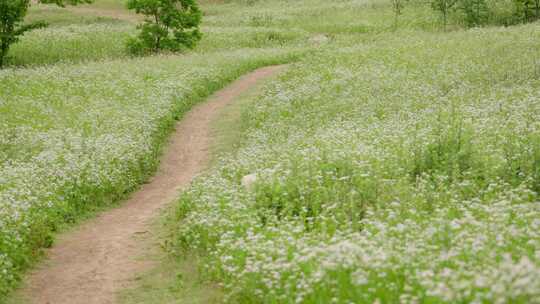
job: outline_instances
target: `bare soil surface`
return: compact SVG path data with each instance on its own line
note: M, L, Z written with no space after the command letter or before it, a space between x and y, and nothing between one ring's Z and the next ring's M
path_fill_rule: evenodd
M273 66L259 69L244 76L232 84L213 95L208 101L195 107L178 124L162 157L160 167L156 175L129 198L121 207L104 213L92 220L87 221L76 229L59 237L56 245L47 252L47 260L27 276L26 285L21 291L23 299L31 303L48 304L92 304L115 303L115 295L117 291L128 287L137 275L152 267L152 260L139 259L148 248L147 244L153 220L159 215L159 211L165 207L177 197L179 191L190 183L194 176L206 168L210 157L209 152L212 140L211 122L215 120L221 109L262 80L271 76L282 70L284 66Z

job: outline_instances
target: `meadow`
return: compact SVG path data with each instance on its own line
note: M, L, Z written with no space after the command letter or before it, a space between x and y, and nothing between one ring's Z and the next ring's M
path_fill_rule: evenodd
M390 1L378 0L347 0L249 1L204 2L203 40L193 52L131 58L122 42L136 31L135 22L40 5L33 8L29 18L49 21L50 27L28 33L12 50L7 69L0 72L0 300L18 284L21 274L39 257L42 248L51 246L58 231L115 204L141 184L155 171L161 150L172 127L190 107L249 70L272 64L291 63L287 71L242 105L238 148L222 152L207 173L200 176L172 207L166 221L167 250L176 259L197 254L204 279L220 284L227 303L540 303L540 84L540 25L536 23L506 27L489 26L467 30L456 20L445 33L429 6L412 3L405 8L396 30ZM119 2L100 0L92 8L118 10ZM240 182L247 175L256 176L255 184L247 187Z
M208 278L222 282L229 303L536 303L540 301L540 250L538 190L540 185L540 77L537 64L530 61L540 49L539 31L536 25L509 29L481 29L444 35L425 33L409 37L406 44L400 44L401 38L390 35L368 45L330 48L298 62L245 109L243 120L243 143L238 151L222 157L212 173L202 177L182 196L170 221L174 237L173 251L194 250L204 257L202 267ZM253 186L245 187L240 181L248 174L258 176Z

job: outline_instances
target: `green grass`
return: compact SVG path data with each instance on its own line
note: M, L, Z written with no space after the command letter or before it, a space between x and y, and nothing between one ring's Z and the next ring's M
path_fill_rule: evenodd
M133 26L116 23L100 23L85 25L67 25L59 27L53 27L33 31L25 35L21 42L14 45L11 50L8 60L9 66L38 66L59 63L75 63L89 61L124 58L129 57L127 53L123 42L135 32Z
M221 303L223 298L222 290L218 284L214 282L210 282L205 280L198 268L198 257L194 255L172 255L165 251L162 246L167 243L166 224L161 217L153 224L151 236L140 242L146 245L145 254L137 258L147 261L151 261L156 264L151 269L139 274L135 279L133 284L129 287L119 291L116 296L119 303L134 304L156 303L171 304L188 304Z
M164 255L156 260L158 266L150 271L138 278L134 288L123 290L118 297L121 303L138 304L152 303L175 304L197 304L222 303L222 296L218 284L206 283L200 276L197 268L198 260L192 257L177 257Z
M89 5L94 8L103 9L113 10L122 11L127 11L126 6L128 1L124 0L97 0L93 4Z
M36 5L31 7L26 22L42 21L47 23L49 27L29 32L24 35L19 43L14 44L11 48L7 60L7 65L12 67L39 66L60 63L70 63L123 58L128 57L124 43L126 39L135 33L135 25L128 22L112 18L89 14L76 14L69 10L51 5Z
M74 14L70 11L62 8L50 5L39 5L30 8L28 16L26 20L28 22L42 21L47 23L51 27L57 27L69 25L89 25L99 23L114 24L123 23L123 21L108 17L89 15L80 15Z
M217 119L212 122L212 144L211 153L215 163L220 160L218 159L223 156L236 151L240 146L244 139L243 136L245 127L243 123L245 117L244 108L248 107L256 98L265 87L267 83L277 77L277 75L271 77L263 83L257 85L249 90L230 104L225 107L219 114ZM288 69L284 66L284 70Z

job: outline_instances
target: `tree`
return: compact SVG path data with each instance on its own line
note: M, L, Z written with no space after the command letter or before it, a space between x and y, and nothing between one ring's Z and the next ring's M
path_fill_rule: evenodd
M139 53L158 52L161 50L176 51L180 51L187 48L193 48L202 36L199 30L199 25L202 18L202 14L195 0L128 0L128 8L146 16L143 24L139 26L141 31L138 36L128 42L129 49L134 53Z
M24 33L37 28L41 28L47 25L43 22L37 22L28 24L24 24L24 19L31 4L31 0L0 0L0 69L4 66L6 57L10 47L12 44L17 42ZM38 2L45 3L55 4L63 7L66 3L74 5L81 3L91 3L93 0L42 0Z

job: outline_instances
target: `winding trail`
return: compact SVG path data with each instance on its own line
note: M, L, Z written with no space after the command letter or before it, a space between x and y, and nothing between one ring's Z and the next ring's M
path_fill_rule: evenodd
M272 66L259 69L242 77L227 87L216 93L205 102L196 106L178 123L175 131L171 136L169 146L165 149L158 172L149 182L145 184L118 208L104 213L92 220L87 221L75 230L61 236L55 246L46 252L48 259L27 276L27 286L22 289L23 298L32 303L47 304L95 304L114 303L116 291L128 286L137 275L152 266L153 262L136 259L145 253L144 236L150 232L152 220L158 216L160 210L177 197L178 191L190 183L194 176L206 168L209 160L209 149L212 139L210 124L217 116L222 108L262 80L271 76L282 70L285 66Z

